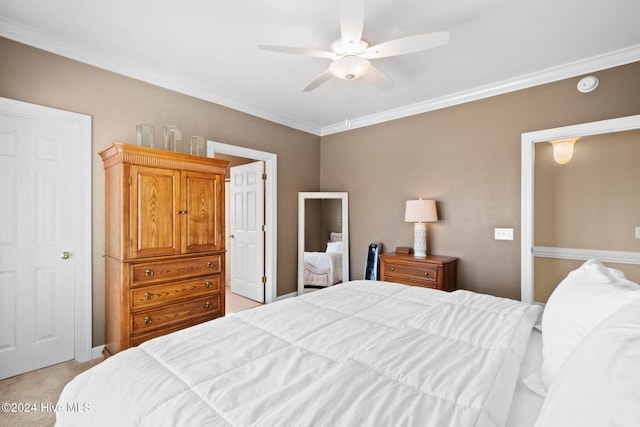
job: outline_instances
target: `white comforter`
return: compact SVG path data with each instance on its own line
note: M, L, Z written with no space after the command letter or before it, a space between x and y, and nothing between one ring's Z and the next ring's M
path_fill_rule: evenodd
M450 293L383 282L355 281L239 313L158 338L118 354L79 376L66 386L61 395L58 408L90 409L83 412L64 409L57 413L59 426L370 426L499 426L505 423L527 341L540 309L529 304L463 291Z

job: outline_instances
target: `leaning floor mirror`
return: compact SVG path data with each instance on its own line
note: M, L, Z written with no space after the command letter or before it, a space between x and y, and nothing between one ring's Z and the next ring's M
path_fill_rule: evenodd
M341 283L349 280L349 238L348 215L348 192L300 192L298 199L298 295Z

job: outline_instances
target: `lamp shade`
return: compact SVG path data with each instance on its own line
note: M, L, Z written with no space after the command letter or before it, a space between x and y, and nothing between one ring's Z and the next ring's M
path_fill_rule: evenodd
M553 147L553 156L555 161L559 164L566 164L572 159L574 147L575 142L580 138L578 136L574 138L568 138L550 141Z
M406 201L405 218L405 222L435 222L438 220L436 206L436 202L433 200L426 200L420 199L418 200L410 200Z

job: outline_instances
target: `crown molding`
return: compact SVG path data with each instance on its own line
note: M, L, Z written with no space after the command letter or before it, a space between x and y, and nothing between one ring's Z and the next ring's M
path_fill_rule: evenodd
M202 86L171 75L159 73L156 69L144 67L124 60L120 57L101 54L96 54L94 50L86 48L80 44L70 44L0 16L0 36L77 61L154 85L160 87L207 101L282 125L319 136L321 131L320 127L307 123L251 105L233 97L212 91Z
M325 136L415 115L540 85L633 62L640 60L640 44L626 48L517 77L448 95L369 115L351 119L348 124L342 122L320 127L252 105L227 95L212 91L204 87L174 76L159 73L155 70L125 61L121 57L98 55L92 50L78 44L72 45L12 21L4 17L0 17L0 36L87 64L170 90L185 94L295 129L319 136Z
M471 89L382 112L361 117L350 120L349 126L342 122L322 127L320 135L325 136L402 118L495 96L544 84L634 62L640 60L640 44L629 47L536 72Z

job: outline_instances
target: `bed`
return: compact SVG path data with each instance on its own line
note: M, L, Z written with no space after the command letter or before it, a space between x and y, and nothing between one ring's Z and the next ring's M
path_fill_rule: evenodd
M353 281L235 314L151 340L112 357L75 378L64 388L57 407L90 409L57 412L57 426L115 425L248 426L512 426L629 425L629 420L640 420L637 361L640 356L640 286L628 282L612 303L597 292L551 298L546 308L551 312L540 320L541 306L460 290L451 293L387 282ZM543 350L549 322L559 323L556 333L567 335L568 323L581 318L571 311L593 296L607 309L599 308L592 330L581 329L572 354L567 354L569 369L559 368L551 384L544 384L546 397L535 392L535 377L542 382L549 355ZM590 399L583 375L594 355L609 362L615 360L626 374L589 375L599 381L593 394L601 403L581 409L581 424L567 423L567 416ZM609 424L601 405L612 404L628 424ZM603 335L612 353L600 348ZM612 385L625 394L609 393ZM582 277L571 279L584 285ZM584 348L592 357L580 355Z
M329 241L327 244L325 252L304 252L303 258L304 262L303 269L303 282L305 287L310 288L322 288L334 285L343 281L342 273L343 267L342 263L343 257L342 233L331 232Z

